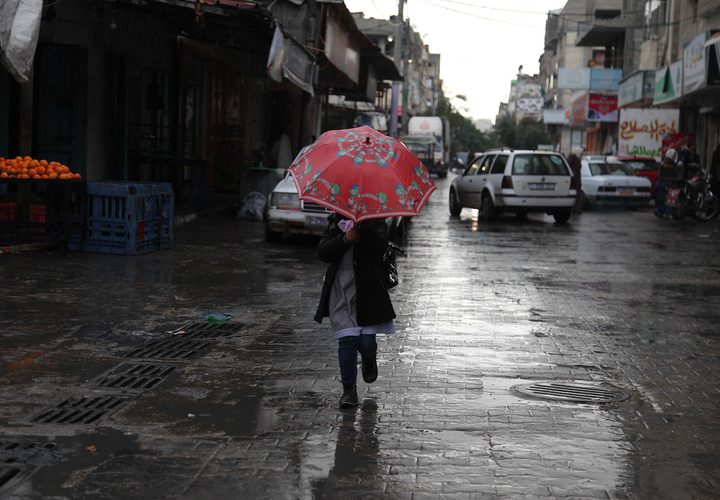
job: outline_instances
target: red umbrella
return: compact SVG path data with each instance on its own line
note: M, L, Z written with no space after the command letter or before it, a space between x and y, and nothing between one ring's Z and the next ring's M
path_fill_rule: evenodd
M417 215L436 187L425 167L399 140L385 135L367 126L357 128L327 131L312 144L302 150L289 168L297 189L300 199L317 203L356 222L368 219Z

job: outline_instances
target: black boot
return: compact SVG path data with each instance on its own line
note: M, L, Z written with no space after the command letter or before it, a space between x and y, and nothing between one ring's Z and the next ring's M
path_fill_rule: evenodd
M371 356L373 357L367 356L369 357L362 356L362 372L363 380L367 383L372 383L376 380L378 375L378 371L376 359L375 355Z
M340 399L340 408L346 408L353 407L358 405L358 398L356 388L356 384L347 384L343 383L343 393Z

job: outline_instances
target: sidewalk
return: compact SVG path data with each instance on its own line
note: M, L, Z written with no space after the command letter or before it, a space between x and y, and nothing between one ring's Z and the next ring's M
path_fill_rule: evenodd
M470 218L448 219L444 186L409 230L408 255L400 259L401 284L392 294L397 313L397 335L379 340L379 378L373 385L358 383L362 404L356 410L340 411L336 344L327 326L312 322L325 266L316 259L314 241L298 238L280 245L264 243L263 224L219 215L180 224L173 249L138 256L39 253L3 256L0 310L0 400L0 499L73 498L293 499L302 498L713 498L718 488L718 415L717 284L718 257L712 251L720 233L719 225L683 226L677 235L650 213L587 213L562 228L542 220L488 224ZM616 387L628 399L608 404L583 404L524 396L515 389L518 385L547 380ZM206 328L209 313L231 313L234 326L217 337L170 335L190 322Z

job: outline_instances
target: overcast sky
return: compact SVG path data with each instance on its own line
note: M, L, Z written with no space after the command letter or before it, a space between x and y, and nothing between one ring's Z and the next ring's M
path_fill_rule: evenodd
M563 7L567 0L406 0L404 15L429 47L430 52L441 54L441 77L444 81L443 89L446 95L461 94L468 97L467 103L457 100L452 101L457 110L474 119L487 118L494 122L500 102L506 102L509 96L510 82L517 74L518 66L523 65L523 73L536 74L539 68L538 60L543 51L545 23L548 11ZM363 12L366 17L388 19L390 15L397 14L398 0L344 0L350 12ZM462 110L463 105L470 109Z

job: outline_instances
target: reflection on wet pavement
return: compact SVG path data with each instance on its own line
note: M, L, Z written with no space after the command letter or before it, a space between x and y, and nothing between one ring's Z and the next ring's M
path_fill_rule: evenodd
M719 224L671 223L644 211L590 211L559 227L547 215L531 215L526 222L511 216L487 223L467 208L455 219L447 211L447 178L408 232L407 255L399 258L401 285L392 292L398 334L379 340L379 379L369 386L360 382L361 407L340 412L335 342L328 326L312 322L325 268L315 257L315 239L292 238L281 244L264 244L261 224L228 219L201 220L179 227L174 249L132 258L71 253L66 259L52 253L3 256L0 309L3 346L0 352L0 442L53 443L53 451L10 456L28 478L12 492L22 499L115 497L184 498L492 498L712 498L719 481L718 368ZM126 408L93 426L36 425L27 421L38 410L66 399L109 391L92 385L99 375L126 361L128 351L149 341L166 338L175 327L223 311L247 325L238 336L213 340L212 347L194 359L168 361L176 370L155 389L134 393ZM630 394L628 401L607 405L577 404L526 397L513 390L514 385L542 380L613 384Z

